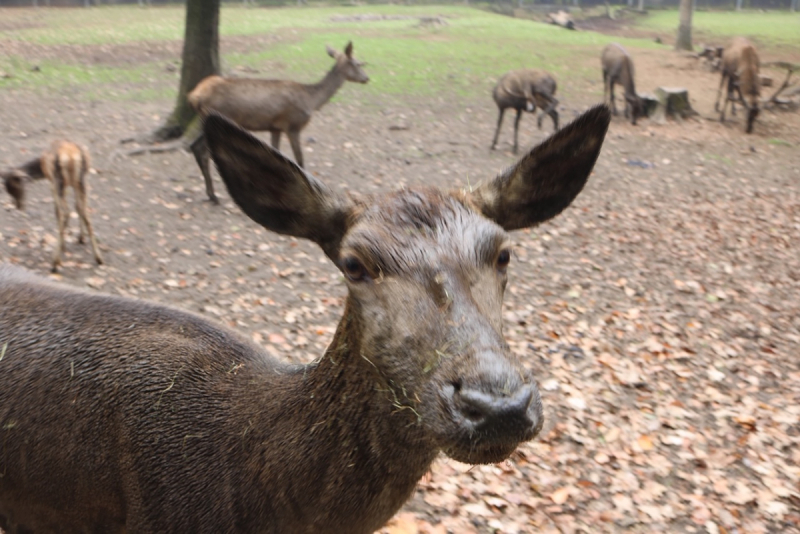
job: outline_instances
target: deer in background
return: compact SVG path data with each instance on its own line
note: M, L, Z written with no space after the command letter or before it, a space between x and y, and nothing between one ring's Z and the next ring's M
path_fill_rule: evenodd
M738 37L723 51L720 65L721 79L715 103L715 111L720 112L720 121L724 123L726 106L730 101L732 115L736 115L735 104L738 100L747 111L746 133L752 133L755 120L759 113L760 80L759 75L760 61L755 48L746 38ZM720 110L720 96L727 79L727 89L725 99Z
M49 181L54 200L56 220L58 229L58 242L54 250L52 261L52 271L56 273L61 262L61 256L65 249L65 234L70 214L66 198L66 190L71 187L74 192L76 210L79 216L79 243L85 243L85 232L89 236L95 261L99 264L104 263L97 244L88 210L86 175L91 165L90 157L87 150L69 141L60 140L52 143L51 147L39 157L0 175L4 180L6 190L13 198L18 209L23 210L25 206L26 183L32 180L45 178Z
M558 113L556 109L558 101L554 96L556 89L556 82L550 74L544 71L532 69L519 69L507 73L502 76L493 89L493 98L499 109L499 114L491 149L495 150L504 115L506 109L511 108L516 110L516 117L514 125L514 146L513 151L516 155L518 148L518 129L523 110L533 113L538 106L542 111L537 120L537 127L541 129L544 116L549 114L553 121L554 130L558 130Z
M620 84L624 90L625 105L624 116L630 119L632 124L636 125L637 118L644 116L644 104L641 98L636 93L634 81L634 67L631 57L623 47L616 43L610 43L604 49L601 56L601 61L604 85L604 102L610 105L614 115L618 115L615 103L614 84Z
M276 360L247 339L206 319L158 304L66 288L8 267L0 268L0 443L0 527L12 532L179 532L369 534L380 528L407 500L439 452L471 464L500 462L543 428L542 405L534 377L511 351L503 336L502 301L510 270L512 230L534 226L561 213L583 189L601 149L611 116L605 105L594 108L538 146L497 177L469 190L444 191L424 186L359 198L334 192L280 153L219 114L210 114L203 127L209 149L232 198L251 219L271 231L314 241L342 273L348 290L343 313L331 343L321 358L307 365L290 365Z
M300 133L308 124L314 111L318 110L333 97L345 81L367 83L369 78L362 68L365 64L353 58L353 44L349 41L343 54L327 47L328 54L336 60L335 64L320 82L313 84L302 84L294 81L235 78L224 78L216 75L205 78L187 95L190 104L202 118L214 111L228 117L243 128L252 131L271 131L272 147L279 149L281 133L287 134L296 161L300 167L305 166L300 143ZM207 195L212 202L218 203L212 184L209 165L210 153L202 135L190 146L205 179Z

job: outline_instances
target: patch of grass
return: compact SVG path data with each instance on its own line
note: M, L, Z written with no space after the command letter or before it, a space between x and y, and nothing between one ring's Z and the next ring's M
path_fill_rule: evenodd
M789 147L794 146L789 142L785 140L777 138L771 138L767 140L769 144L777 146L785 146Z
M46 60L35 63L39 70L33 70L34 64L16 57L0 60L0 70L12 73L12 78L0 79L0 88L31 90L43 92L74 92L76 97L85 99L108 98L131 98L141 101L150 100L157 95L161 97L165 96L165 91L153 88L164 84L158 77L163 75L162 69L157 69L155 64L148 64L132 67L86 66ZM172 92L173 96L177 90L177 78ZM126 90L120 93L120 86L127 86Z
M731 167L735 163L731 159L725 156L720 156L715 154L707 153L704 155L709 159L723 163Z
M409 6L381 5L353 7L253 8L225 5L222 10L220 31L223 36L278 33L282 39L264 49L246 53L226 53L222 46L224 66L246 66L258 69L260 77L285 77L309 82L318 80L332 64L325 51L326 43L340 50L348 40L354 40L356 57L367 62L371 82L358 90L371 95L394 94L478 96L487 94L499 75L510 69L524 67L550 70L559 82L559 95L569 95L569 81L583 78L594 79L599 76L599 51L610 39L606 36L591 32L567 32L555 26L502 16L464 6ZM118 6L86 9L22 10L30 19L29 24L16 20L0 33L0 38L40 44L108 45L149 40L179 40L183 37L184 8L180 6L152 7ZM159 87L165 83L167 75L155 62L126 69L49 63L47 78L0 61L0 67L16 76L6 86L24 88L90 87L95 92L111 83L149 84L157 89L143 91L134 86L132 98L148 98L163 94ZM432 29L419 27L417 19L333 22L331 17L364 13L415 17L436 15L446 17L447 26ZM616 39L631 48L652 48L660 46L648 40ZM0 10L1 16L11 10Z
M766 44L800 45L800 13L793 13L777 11L762 12L752 11L731 12L699 11L693 14L692 26L694 34L725 41L735 36L745 36ZM638 19L637 27L653 29L664 32L676 32L678 23L678 12L674 10L652 11L647 17Z

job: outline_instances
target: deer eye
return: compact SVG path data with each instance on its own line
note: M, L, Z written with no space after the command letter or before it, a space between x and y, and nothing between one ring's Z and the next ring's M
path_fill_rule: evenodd
M504 249L499 252L497 257L496 264L498 270L503 271L507 268L510 262L511 256L511 251L508 249Z
M342 262L342 268L345 275L351 282L357 282L362 281L367 278L367 271L363 264L356 258L352 256L347 256Z

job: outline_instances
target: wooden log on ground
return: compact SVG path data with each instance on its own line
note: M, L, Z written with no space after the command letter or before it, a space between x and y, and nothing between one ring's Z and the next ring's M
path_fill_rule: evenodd
M551 24L555 24L570 30L575 30L575 26L574 21L571 15L565 11L561 10L555 13L548 13L548 19Z

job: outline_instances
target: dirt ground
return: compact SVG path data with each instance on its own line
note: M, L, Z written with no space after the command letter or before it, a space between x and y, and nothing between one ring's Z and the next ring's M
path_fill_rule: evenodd
M506 334L512 349L539 377L547 418L544 432L500 465L469 467L444 458L437 461L411 501L386 529L390 533L587 532L800 532L800 309L800 113L762 112L752 136L744 135L741 115L725 124L710 119L718 78L696 61L665 50L636 52L637 88L646 92L660 85L688 87L699 119L661 125L645 120L634 128L620 117L613 122L596 169L584 192L564 214L539 228L515 233L515 248L505 308ZM239 212L216 180L222 206L209 205L195 160L186 152L111 159L120 139L155 129L172 102L84 101L67 92L43 97L3 90L0 166L20 163L60 136L86 143L95 157L89 206L107 265L94 266L89 248L76 244L74 217L62 274L53 277L75 286L158 301L194 311L246 333L278 358L306 363L322 353L340 316L345 288L339 273L313 244L267 233ZM366 98L351 84L315 116L302 137L308 169L335 189L369 192L419 184L459 187L492 177L516 159L509 153L513 121L507 116L497 152L489 149L497 113L489 94L478 100ZM46 183L32 185L27 212L16 211L5 194L0 201L0 258L46 275L55 238L52 200ZM601 98L599 58L596 78L565 84L560 90L562 123ZM117 57L117 51L64 47L40 52L88 62ZM528 148L551 132L549 119L541 132L527 115L520 130L521 145ZM178 47L159 50L165 61L177 60Z

